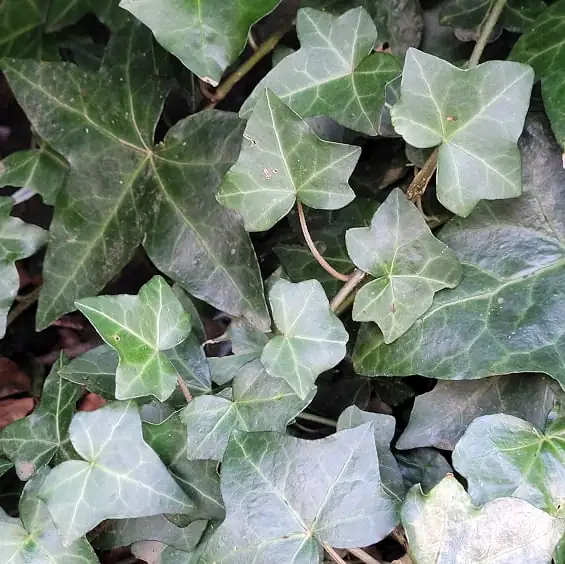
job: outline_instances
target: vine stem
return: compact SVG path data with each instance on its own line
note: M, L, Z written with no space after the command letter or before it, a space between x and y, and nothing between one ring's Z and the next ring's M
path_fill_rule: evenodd
M42 286L38 286L27 294L21 297L20 301L13 308L8 315L6 325L8 326L12 323L23 313L36 302L39 298L41 287Z
M190 403L193 399L189 389L186 383L180 375L177 376L177 381L178 385L184 396L188 404L189 403Z
M468 62L468 68L472 68L478 65L484 50L500 16L506 4L506 0L497 0L491 6L481 27L480 33L472 53Z
M345 560L337 553L337 551L327 544L323 544L324 549L336 564L347 564Z
M349 281L350 277L349 275L342 274L335 269L325 260L316 247L309 232L304 213L303 205L298 198L296 201L299 219L302 231L307 244L310 250L317 261L329 274L335 278L344 282Z
M369 554L364 550L360 548L348 548L348 552L355 556L358 559L365 564L384 564L382 561L378 560Z
M365 278L366 272L356 269L332 300L329 307L336 313L340 313L342 305L361 282Z
M304 420L318 423L324 425L332 427L336 427L338 423L334 420L313 414L312 413L302 412L297 415L296 417Z

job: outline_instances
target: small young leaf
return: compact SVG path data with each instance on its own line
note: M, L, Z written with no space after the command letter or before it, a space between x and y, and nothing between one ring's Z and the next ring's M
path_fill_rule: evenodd
M130 402L116 402L92 412L80 412L75 415L70 426L71 442L84 461L67 461L57 466L47 477L40 491L40 497L46 501L50 513L61 534L63 544L67 545L83 535L104 520L152 516L162 513L190 513L195 506L169 474L158 456L143 440L141 422L136 406Z
M377 37L375 25L363 7L348 11L339 17L310 9L300 9L297 19L297 31L302 46L300 50L282 60L259 84L240 110L240 116L247 118L265 88L271 89L282 101L303 118L324 115L351 129L370 135L376 135L380 112L384 97L384 88L386 83L401 72L396 58L386 53L374 53L373 48Z
M219 396L201 396L191 401L182 413L182 418L188 430L187 455L190 460L209 459L221 461L232 430L249 431L285 431L287 426L311 401L313 393L304 400L300 399L283 379L270 376L265 370L259 359L243 365L232 383L232 400Z
M319 374L332 368L344 358L349 335L341 322L331 310L321 284L316 279L296 284L280 279L273 287L269 295L273 319L278 332L276 336L268 342L263 351L261 360L268 373L275 377L284 378L301 399L305 399L310 393Z
M521 194L521 179L520 156L516 143L521 133L529 103L534 76L533 70L527 65L503 61L490 61L468 70L462 70L445 61L411 48L407 54L403 71L400 102L391 109L394 128L407 142L416 147L425 148L440 145L438 159L437 197L444 206L458 215L466 217L479 201L515 197Z
M543 433L530 423L511 415L500 413L477 418L469 426L457 444L453 453L453 464L456 470L467 479L470 497L475 505L482 505L488 501L502 497L514 497L522 499L553 515L557 515L565 502L565 419L559 418L549 421Z
M76 454L70 443L68 435L68 429L78 400L82 394L81 387L60 377L59 372L61 364L60 359L53 366L49 375L44 382L40 403L31 414L10 424L0 432L0 450L13 462L19 479L25 481L32 477L39 468L54 460L55 465L62 461L76 458Z
M451 564L456 556L457 564L475 564L479 562L495 562L499 564L514 564L518 562L532 564L549 564L554 549L565 529L565 524L522 500L513 498L504 498L489 502L479 509L474 507L462 486L453 476L448 476L427 495L423 495L418 485L409 491L402 510L402 521L408 538L411 556L416 564Z
M119 356L119 362L116 373L116 399L126 399L154 395L158 400L163 401L168 398L176 387L179 372L171 360L164 352L177 346L185 340L191 329L190 318L171 289L162 277L156 276L141 288L137 296L125 295L88 298L76 303L79 310L89 319L106 343L116 350Z
M236 564L246 564L250 562L292 562L296 564L320 564L323 542L335 547L352 547L367 546L384 538L395 526L397 519L392 502L382 491L381 487L372 424L366 424L319 441L307 441L272 432L254 433L234 432L222 462L222 495L226 505L226 519L211 538L201 559L201 564L211 564L218 561Z
M435 293L441 289L456 287L461 277L461 266L449 248L433 236L423 217L413 204L408 201L400 189L395 189L376 212L369 228L356 228L346 231L346 242L349 255L358 268L369 273L376 278L361 288L355 298L352 315L355 321L374 321L379 325L386 343L391 343L407 331L421 315L430 308Z
M314 208L329 209L343 208L356 197L347 182L354 169L361 152L360 147L327 142L319 138L301 118L267 88L258 98L244 134L244 144L238 160L226 176L219 190L217 198L219 202L238 211L242 215L247 231L264 231L269 229L288 213L297 199L306 205Z
M447 461L437 450L430 448L419 448L409 451L396 454L396 459L406 487L410 488L418 483L425 494L434 487L448 474L453 473L451 466Z

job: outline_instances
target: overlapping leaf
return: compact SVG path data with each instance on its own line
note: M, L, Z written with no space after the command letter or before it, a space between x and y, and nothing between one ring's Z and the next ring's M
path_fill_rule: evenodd
M369 228L354 228L347 231L346 242L349 255L358 268L371 274L375 279L362 287L356 295L352 314L355 321L375 321L383 333L384 342L390 343L406 332L422 314L430 308L435 293L445 288L452 288L458 284L461 276L461 268L458 261L446 245L434 237L421 214L406 198L401 189L395 189L375 214Z
M319 138L302 119L268 89L259 95L244 134L244 144L237 162L228 173L219 189L218 200L223 204L238 211L242 215L247 231L263 231L269 229L290 211L297 199L306 205L314 208L329 209L342 208L352 201L355 196L348 184L348 180L354 169L361 152L359 147L328 142Z
M280 0L242 0L233 4L219 4L211 0L191 0L180 3L174 0L162 0L158 5L151 0L121 0L120 6L129 11L151 29L159 43L181 60L188 68L206 82L214 86L218 84L225 69L235 60L246 44L248 32L252 25L276 7Z
M440 234L440 239L450 247L463 265L463 281L453 290L446 290L438 294L431 307L416 325L391 345L386 345L379 333L367 325L360 331L353 360L358 373L368 375L404 375L419 374L442 379L475 379L492 375L517 372L544 372L559 380L564 375L564 364L561 352L565 341L565 317L557 313L565 310L565 237L564 208L565 172L562 167L561 151L555 142L545 120L539 118L529 121L520 142L523 157L524 193L521 198L502 202L483 203L469 219L452 221Z
M162 513L190 513L195 506L170 475L158 456L143 440L141 423L136 406L130 402L115 402L95 411L77 413L71 422L70 435L72 445L84 460L67 461L55 467L46 479L40 491L40 497L44 500L65 544L69 544L89 531L103 520L152 516Z
M15 265L15 261L31 256L47 241L47 232L37 226L25 223L18 218L10 217L12 202L7 198L0 198L0 338L4 336L6 330L7 316L19 288L19 276Z
M448 474L453 472L452 468L445 458L436 450L431 448L418 448L407 452L397 453L396 458L399 468L407 488L419 484L424 493L426 493L440 482Z
M167 399L175 388L179 373L165 352L172 349L186 339L191 329L190 318L171 289L162 277L156 276L141 288L137 296L125 295L88 298L77 302L77 306L93 325L108 345L112 346L118 354L119 362L116 372L116 399L126 399L153 395L161 401Z
M159 53L155 51L148 30L131 25L113 38L107 50L102 70L98 73L85 72L70 64L56 63L39 65L32 61L5 61L4 66L12 89L38 134L68 161L71 167L65 191L57 202L44 269L44 283L40 300L37 325L41 328L63 313L72 310L77 299L94 295L127 263L145 236L146 249L157 267L195 295L234 315L243 315L262 328L269 326L256 259L248 237L236 215L215 202L214 190L238 153L242 125L235 116L218 112L206 112L182 120L174 126L158 149L153 148L154 132L168 87L158 76Z
M279 280L273 287L269 295L273 319L277 329L277 335L267 343L260 358L268 373L275 377L284 378L301 399L305 399L310 393L319 374L332 368L342 360L346 351L345 346L348 340L348 334L341 322L330 309L329 303L319 282L314 280L294 284L285 280Z
M101 20L113 30L116 31L125 24L125 17L118 8L119 0L51 0L46 27L48 31L55 31L75 23L88 13L92 12L97 14Z
M391 501L381 490L379 473L372 424L366 424L318 441L307 441L272 432L256 433L234 432L222 462L222 495L226 506L227 518L212 537L200 561L205 564L222 561L237 564L246 564L250 562L293 562L297 564L321 564L322 543L337 547L355 547L368 545L381 539L389 533L396 524L395 512Z
M330 117L342 125L369 135L376 135L380 111L384 98L384 85L401 71L397 61L393 56L383 53L373 53L373 47L377 38L375 25L363 7L349 11L338 17L311 9L300 9L297 19L297 30L302 49L284 58L259 84L240 110L241 117L248 117L260 94L267 88L271 89L282 101L303 118L322 115Z
M222 460L231 432L235 430L246 431L285 431L287 426L311 401L313 394L308 395L305 400L301 400L283 379L270 376L265 370L259 359L242 366L233 382L231 393L214 396L203 396L195 399L183 410L182 418L188 430L186 455L192 460L205 459Z
M71 564L95 564L99 562L94 551L85 538L78 538L69 544L64 545L45 504L38 496L40 488L50 472L45 466L26 484L19 502L19 519L13 519L9 517L0 508L0 558L2 562L12 564L44 563Z
M76 454L70 443L68 430L75 408L76 404L82 393L81 387L60 377L59 373L60 361L57 361L53 366L44 384L39 405L35 408L31 414L10 424L0 432L0 449L14 464L18 477L22 480L28 480L40 468L53 460L55 464L65 460L76 458Z
M407 53L403 73L400 102L392 108L392 119L395 130L411 145L421 148L440 146L438 156L437 197L444 206L458 215L466 217L480 200L517 197L521 192L520 154L516 144L521 134L533 84L533 71L529 66L505 61L490 61L472 69L463 70L431 55L412 49ZM446 83L454 86L446 89Z
M547 564L551 562L552 553L565 527L564 523L522 500L513 498L502 498L488 503L479 509L474 507L464 489L453 476L448 476L425 496L416 485L409 491L402 509L402 521L409 541L411 557L416 564L446 564L454 562L454 556L459 564L475 564L482 561L500 564L513 564L520 562L531 564Z

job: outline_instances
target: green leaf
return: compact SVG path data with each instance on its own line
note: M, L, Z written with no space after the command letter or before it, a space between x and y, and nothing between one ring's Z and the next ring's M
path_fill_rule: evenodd
M220 561L235 564L246 564L250 562L292 562L296 564L321 564L322 542L337 548L367 546L384 538L394 527L397 522L393 504L381 489L372 424L366 424L317 441L307 441L272 432L256 433L234 432L222 462L222 494L226 507L227 517L210 540L200 562L206 564Z
M513 564L520 562L531 564L549 564L554 549L565 528L565 524L522 500L511 498L503 498L490 502L479 509L475 508L463 488L455 478L448 476L425 497L416 485L409 491L402 512L402 520L409 542L411 556L415 564L451 564L456 556L457 564L475 564L479 562L495 562L499 564Z
M469 494L475 505L482 505L488 501L502 497L514 497L522 499L553 515L557 515L565 500L565 419L559 418L549 421L543 433L531 423L510 415L500 413L476 418L469 426L457 444L453 453L453 464L456 470L467 479Z
M277 335L268 342L263 351L261 360L268 373L275 377L284 378L301 399L305 399L310 393L319 374L334 367L345 357L346 346L349 336L342 323L331 310L321 285L316 279L296 284L280 279L273 287L269 295L273 319L277 329Z
M187 437L187 428L182 419L181 412L176 412L159 424L143 423L143 436L148 445L158 454L170 473L186 494L193 500L195 507L190 514L191 519L224 519L224 510L221 497L219 475L217 471L217 463L210 460L189 460ZM192 403L201 399L195 397ZM152 538L147 540L165 540Z
M516 143L522 131L534 78L532 69L526 65L503 61L490 61L472 69L463 70L431 55L410 48L407 54L403 72L400 102L391 109L394 129L410 144L421 149L440 145L438 156L437 197L444 206L458 215L466 218L479 201L515 197L521 194L521 179L520 156ZM445 84L452 84L453 88L446 88Z
M100 19L115 32L125 24L125 13L118 9L119 0L51 0L46 29L50 32L57 31L64 27L72 25L77 22L83 17L90 12L96 13Z
M191 0L180 3L174 0L162 0L158 5L152 0L121 0L120 6L129 11L153 31L158 42L182 61L184 65L206 82L214 86L218 84L225 69L236 60L246 44L250 27L276 7L280 0L242 0L229 6L229 10L224 9L212 0Z
M376 277L359 290L355 298L352 315L355 321L375 321L383 333L384 342L390 343L405 333L421 315L430 308L435 293L442 289L456 287L461 277L461 266L449 248L433 236L422 215L411 202L407 200L403 192L396 188L374 214L370 227L349 229L346 234L346 242L349 255L358 268Z
M557 70L553 72L542 81L542 91L544 106L546 113L549 118L553 132L559 144L565 150L565 114L563 102L565 99L565 72Z
M73 459L77 457L70 443L68 431L77 402L83 393L81 387L60 377L59 372L62 360L58 360L53 366L49 375L44 382L40 403L27 417L17 420L0 431L0 450L13 462L19 479L25 481L32 477L38 469L52 461L56 464L65 460Z
M381 107L383 103L385 84L399 74L400 68L396 58L385 53L374 53L373 49L377 36L375 25L364 9L357 8L337 17L311 9L300 9L297 19L297 31L301 44L301 50L283 59L259 84L240 110L240 116L247 118L265 88L271 89L282 101L303 118L324 115L351 129L370 135L376 135Z
M1 456L0 457L0 477L4 475L7 472L13 467L13 463L8 459Z
M407 489L419 483L425 494L434 487L448 474L454 473L451 466L443 456L437 451L431 448L418 448L413 450L396 454L396 459Z
M193 399L182 412L182 418L188 430L187 445L187 457L192 460L209 459L221 461L231 432L235 430L246 431L285 431L287 426L312 400L313 392L305 400L301 400L283 379L270 376L265 370L259 359L245 364L239 371L233 382L230 400L223 396L203 396Z
M259 95L244 134L244 144L238 160L226 176L220 188L217 198L223 204L238 211L242 215L247 231L264 231L269 229L288 213L297 199L304 204L313 208L330 209L342 208L351 202L355 196L347 182L353 171L361 152L361 148L321 140L298 115L268 89Z
M471 381L462 381L438 382L432 391L417 396L415 400L408 424L395 446L400 449L410 449L418 447L432 446L445 450L453 450L470 423L477 417L498 413L504 413L525 419L543 429L547 416L553 407L555 398L551 382L548 378L534 374L512 374Z
M402 502L405 492L404 482L397 462L391 451L390 445L394 437L395 429L395 418L389 415L364 411L355 406L350 406L342 412L337 422L337 430L350 429L368 423L373 422L375 440L382 486L384 490L394 503Z
M544 119L530 119L519 143L523 157L524 193L521 198L512 201L482 203L470 218L453 220L440 232L440 239L449 246L463 265L463 281L453 290L446 290L438 294L431 307L416 325L391 345L386 345L377 331L369 326L363 327L359 334L353 359L357 373L367 375L407 375L418 374L441 379L477 379L492 375L519 372L544 372L559 380L563 378L562 337L565 332L565 318L557 313L565 307L562 289L565 275L565 215L561 201L565 201L565 172L562 167L561 153Z
M127 399L152 395L162 402L169 397L176 386L179 373L164 351L171 349L184 341L191 330L190 318L171 289L162 277L156 276L141 288L137 296L126 295L97 297L84 299L76 304L79 309L90 321L107 344L116 350L120 359L116 373L116 399Z
M116 402L92 412L80 412L75 415L70 425L70 438L75 449L84 460L68 461L57 466L48 476L40 491L41 498L46 501L49 510L65 544L69 544L89 531L103 520L152 516L162 513L190 513L195 506L169 474L158 456L143 440L141 422L136 406L131 402Z
M5 335L7 323L7 316L20 285L18 272L15 265L15 261L29 257L45 244L47 237L47 232L37 226L25 223L18 218L10 217L12 203L10 199L0 197L0 339Z
M60 315L73 309L75 301L98 293L129 261L145 236L146 251L158 268L196 296L235 316L244 316L261 328L268 329L268 319L257 262L249 238L237 216L216 202L213 192L238 155L242 125L235 115L218 112L203 112L185 119L175 125L158 148L153 147L154 132L168 87L158 76L161 53L155 51L149 31L130 25L110 41L100 73L86 72L70 64L39 64L32 61L5 61L4 66L11 87L37 133L71 164L66 189L57 202L44 269L44 283L40 299L37 324L41 329Z
M98 560L92 548L85 538L78 538L71 543L64 545L58 532L45 505L38 495L41 487L49 473L49 469L44 467L25 485L19 504L19 513L20 519L13 519L3 516L3 512L0 508L0 560L8 564L50 563L65 564L97 564Z

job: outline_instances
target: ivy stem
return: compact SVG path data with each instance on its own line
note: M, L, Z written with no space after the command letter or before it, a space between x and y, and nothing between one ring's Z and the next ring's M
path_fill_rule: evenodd
M344 282L349 281L350 277L349 275L342 274L335 269L325 260L316 247L309 232L306 221L302 204L298 198L296 201L299 219L303 234L307 244L310 250L317 261L329 274L335 278Z
M326 426L335 427L337 426L337 422L334 420L313 414L312 413L302 412L297 415L297 419L298 418L309 421L318 423Z
M38 286L27 294L21 297L21 298L8 315L7 320L7 327L12 323L23 313L36 302L39 298L41 287L42 286Z
M178 375L177 378L177 382L179 387L185 398L187 403L190 403L193 399L189 389L186 383L180 375Z
M472 68L478 65L484 50L500 16L506 4L506 0L497 0L491 6L481 27L480 33L472 53L468 62L468 68Z
M365 564L384 564L379 560L378 560L369 554L364 550L360 548L348 548L348 552L355 556L358 559Z
M436 147L430 155L422 168L415 176L408 188L407 193L407 198L411 201L420 201L437 167L438 148Z
M347 564L345 560L337 553L337 551L327 544L323 544L324 549L336 564Z
M342 311L341 307L349 296L352 293L365 277L366 273L358 269L356 269L339 291L330 303L330 307L336 314Z
M245 76L266 56L272 51L289 30L287 27L271 34L238 69L224 80L219 86L213 94L211 99L204 109L214 109L218 103L224 99L238 82Z

